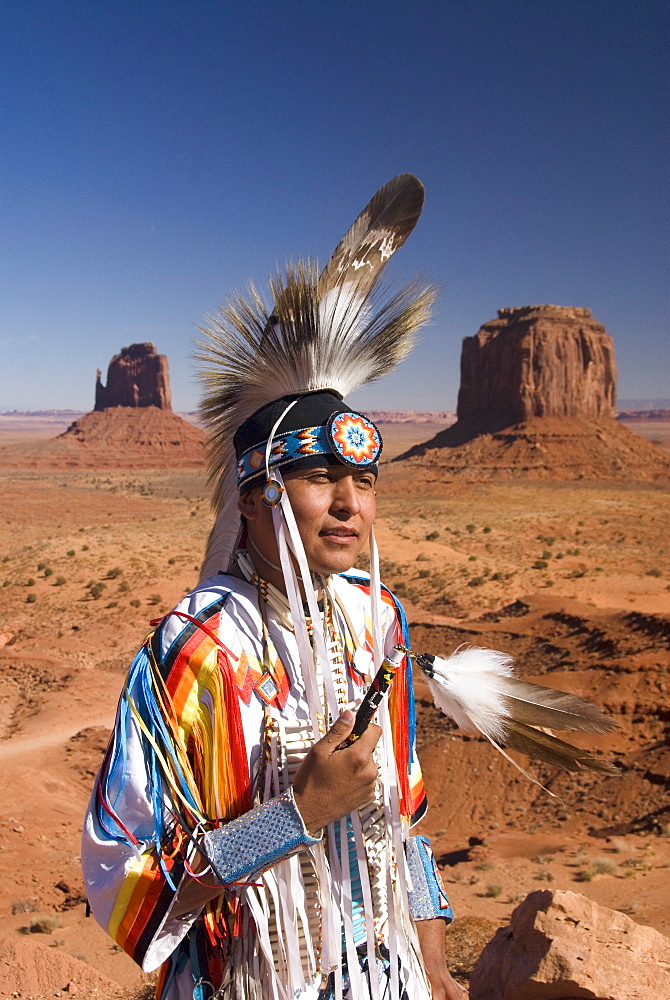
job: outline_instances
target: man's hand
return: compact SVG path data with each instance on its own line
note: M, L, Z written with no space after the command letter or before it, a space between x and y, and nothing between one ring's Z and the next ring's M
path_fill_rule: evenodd
M341 750L337 750L338 745L349 735L353 727L355 717L353 711L345 710L322 739L314 744L296 773L293 785L294 798L309 834L313 836L321 829L367 803L372 798L377 777L377 768L372 755L381 734L380 726L370 724L361 737L351 745Z
M430 982L433 1000L467 1000L469 993L453 979L447 968L445 950L446 922L440 918L430 920L421 920L416 922L416 926L425 968Z

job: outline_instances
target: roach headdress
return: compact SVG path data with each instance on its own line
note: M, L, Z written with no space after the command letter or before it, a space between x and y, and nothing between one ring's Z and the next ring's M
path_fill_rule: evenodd
M327 456L351 465L373 464L382 448L377 428L342 402L343 396L393 370L411 349L416 331L427 322L435 292L417 280L391 294L380 285L380 276L386 262L411 234L423 207L424 187L412 174L400 174L382 187L358 216L321 272L313 260L297 261L269 280L269 294L264 298L250 283L246 295L236 294L209 321L198 351L204 392L200 410L210 430L210 471L217 514L202 568L202 577L227 570L238 535L237 493L270 478L270 468L284 468L309 454ZM285 396L285 405L276 414L281 426L269 424L273 404L280 404ZM295 438L296 433L312 431L317 440ZM312 418L305 411L310 405L320 410ZM332 408L324 421L322 406ZM309 393L315 400L301 400Z

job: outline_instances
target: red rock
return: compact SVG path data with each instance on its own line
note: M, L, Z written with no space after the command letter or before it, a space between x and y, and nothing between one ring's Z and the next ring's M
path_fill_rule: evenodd
M141 343L122 348L121 353L113 357L109 365L106 386L102 385L100 369L96 375L95 411L101 411L111 407L145 407L154 406L164 410L171 410L171 397L167 356L157 354L154 343Z
M543 890L531 893L514 911L508 928L501 928L484 949L473 971L470 982L470 1000L654 1000L667 1000L670 995L670 940L655 929L637 924L628 916L597 904L575 892Z
M579 417L591 420L613 416L616 388L616 366L613 343L602 325L594 320L589 309L546 305L498 310L498 317L482 326L476 336L464 338L461 357L461 379L457 411L458 421L481 432L493 431L537 417Z

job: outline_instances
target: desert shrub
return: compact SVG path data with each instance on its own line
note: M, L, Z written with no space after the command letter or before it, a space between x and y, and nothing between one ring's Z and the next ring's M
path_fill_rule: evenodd
M467 585L471 587L477 587L482 585L485 581L484 577L480 576L475 576L469 580Z
M540 870L534 874L534 879L542 881L542 880L550 882L554 880L554 876L551 871L547 870Z
M31 587L35 585L35 579L31 577L26 581L26 585L27 587Z
M652 568L646 572L646 575L657 578L662 576L662 572L657 568Z
M23 898L18 898L11 903L11 911L13 915L30 912L37 912L39 908L38 904L34 902L24 900Z
M113 600L106 605L106 608L109 609L114 608L118 606L118 602L115 600Z
M176 558L174 557L172 557L168 559L168 564L170 565L174 565L176 562Z
M429 561L430 557L424 553L419 553L416 558L416 561Z
M578 881L589 882L596 876L602 874L615 874L617 870L617 866L615 862L608 858L597 858L592 861L589 867L580 872L578 877Z
M501 571L496 571L491 575L491 579L496 581L500 581L504 579L504 575Z
M31 593L27 595L26 599L26 603L35 603L37 599L35 593Z
M89 584L89 591L92 598L96 600L100 598L104 589L106 589L106 585L101 582L96 582Z
M473 524L469 524L465 526L465 530L469 533L471 534L475 532L476 528L477 527Z
M475 865L475 870L485 871L492 870L495 866L493 862L489 860L484 860Z
M418 574L418 578L420 579L424 579L430 577L431 573L431 571L427 569L421 569Z
M56 929L62 927L62 920L59 914L55 913L50 913L37 916L30 921L28 928L28 933L36 933L51 934Z
M538 570L547 568L548 564L545 560L541 559L537 559L533 564L531 568L538 569Z
M154 593L149 597L148 601L149 605L155 606L161 603L163 599L160 594Z
M492 529L491 528L490 526L484 526L482 530L484 534L485 533L490 533Z
M53 569L48 566L44 568L44 574L45 578L50 576L53 575Z
M479 558L475 555L470 555L469 557L469 561L477 561L477 558Z
M141 606L141 601L138 599L134 599L129 602L131 606L136 608Z
M71 550L73 549L67 551L67 556L69 557L73 557L75 554L75 550Z
M2 586L4 587L11 586L11 581L9 580L4 580Z
M54 586L61 586L65 584L66 582L66 578L62 576L58 576L54 581Z
M118 588L119 592L126 592L130 590L130 586L126 580L122 580L119 584Z
M502 893L502 887L498 884L491 884L486 887L485 897L496 898Z
M425 535L425 539L428 541L436 540L439 536L439 531L435 530Z
M117 578L123 574L123 570L119 567L115 567L107 571L106 579L113 579Z
M552 552L548 550L544 550L542 554L542 559L547 560L551 558L552 558Z

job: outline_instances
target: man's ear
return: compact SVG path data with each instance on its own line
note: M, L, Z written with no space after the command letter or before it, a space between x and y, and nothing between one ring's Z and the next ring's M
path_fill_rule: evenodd
M247 492L238 496L237 505L240 512L247 520L254 520L258 519L258 506L260 502L260 488L255 488Z

